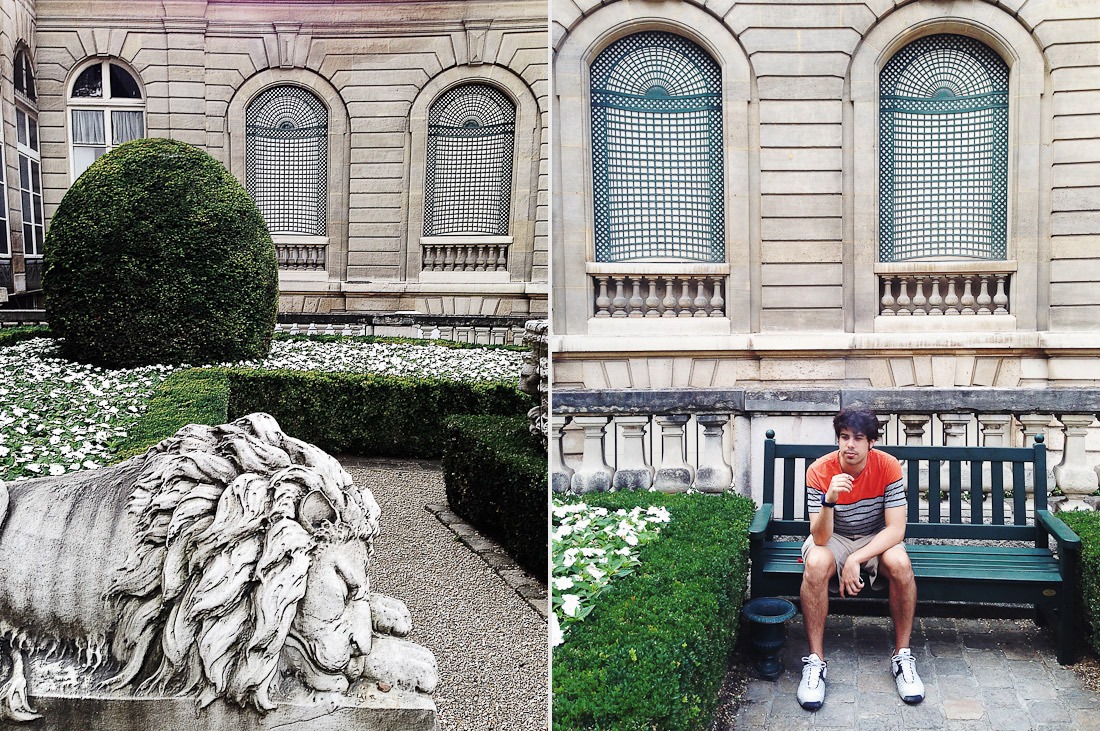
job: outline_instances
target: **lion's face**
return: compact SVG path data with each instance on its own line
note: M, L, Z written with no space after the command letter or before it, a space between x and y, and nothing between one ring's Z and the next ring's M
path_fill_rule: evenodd
M323 543L315 552L307 576L307 588L291 627L285 650L287 660L309 686L317 690L346 691L350 679L358 677L358 664L353 660L370 652L372 631L366 570L369 548L363 539Z

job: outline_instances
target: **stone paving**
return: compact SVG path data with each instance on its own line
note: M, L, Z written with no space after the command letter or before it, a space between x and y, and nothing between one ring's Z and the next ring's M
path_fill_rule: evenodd
M899 699L888 665L894 646L889 618L830 616L824 642L829 669L825 705L814 714L801 709L795 697L807 644L800 614L788 623L788 639L783 655L786 671L777 681L750 680L746 692L747 700L738 710L734 728L785 731L838 728L866 731L930 729L989 731L1037 731L1100 730L1100 695L1087 690L1072 669L1057 664L1051 633L1026 620L918 618L911 644L926 691L924 703L910 707Z

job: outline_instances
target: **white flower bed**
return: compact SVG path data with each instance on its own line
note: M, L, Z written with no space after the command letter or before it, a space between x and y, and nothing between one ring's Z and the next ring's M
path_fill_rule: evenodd
M662 524L671 521L667 508L658 506L636 507L629 512L623 509L612 512L605 508L588 506L582 503L561 503L554 501L552 508L554 529L551 537L553 562L552 579L552 594L551 641L553 645L561 644L571 624L582 620L592 611L596 599L612 579L630 574L639 563L638 548L659 536Z
M127 370L107 370L59 359L52 339L38 338L0 348L0 480L24 479L96 468L111 460L110 443L124 437L144 411L149 397L176 367L159 365ZM268 359L239 364L266 369L314 370L440 378L469 381L516 382L524 353L500 349L459 349L433 345L371 344L354 340L322 342L277 340Z

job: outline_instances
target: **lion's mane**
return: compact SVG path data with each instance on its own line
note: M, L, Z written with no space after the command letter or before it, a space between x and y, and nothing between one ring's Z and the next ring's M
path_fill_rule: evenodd
M312 551L323 542L362 538L370 555L378 528L379 509L369 490L357 488L336 460L316 447L284 435L274 418L265 414L253 414L226 425L211 427L191 425L151 448L126 508L138 525L139 546L114 581L106 598L116 606L120 620L110 640L111 652L122 668L107 684L118 689L142 679L142 690L197 692L203 705L218 697L266 711L273 707L268 695L299 601L304 597Z

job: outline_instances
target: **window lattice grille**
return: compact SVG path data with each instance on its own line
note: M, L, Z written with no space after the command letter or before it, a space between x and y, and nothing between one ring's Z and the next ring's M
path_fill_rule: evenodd
M663 258L710 261L725 261L724 227L721 69L701 47L673 33L645 32L625 37L605 49L593 62L591 72L592 138L596 260L608 262Z
M324 236L327 231L328 110L318 98L304 89L292 86L280 86L265 90L249 104L246 113L246 186L263 215L271 232Z
M942 33L917 40L904 48L885 65L880 77L880 259L885 262L947 256L998 259L1006 258L1008 135L1008 65L987 46L969 37Z
M430 106L426 159L424 236L463 234L508 235L509 227L514 147L515 107L503 93L493 87L481 84L467 84L447 90Z

